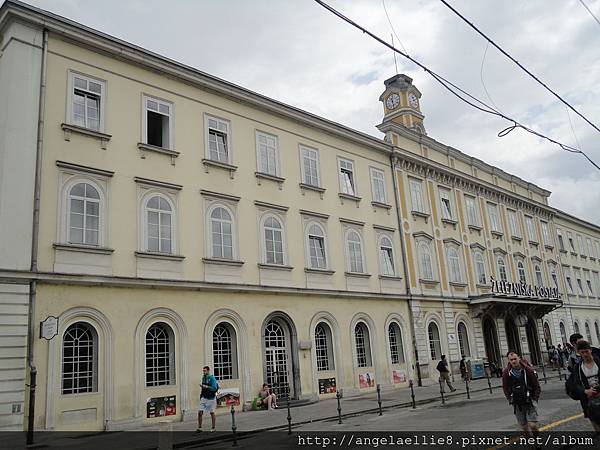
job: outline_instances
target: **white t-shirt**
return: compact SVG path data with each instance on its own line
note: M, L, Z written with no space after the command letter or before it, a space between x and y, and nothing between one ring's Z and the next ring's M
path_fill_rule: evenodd
M582 362L582 370L588 381L590 388L594 388L596 386L600 384L599 373L599 369L596 363L594 362L591 368L586 366L585 362Z

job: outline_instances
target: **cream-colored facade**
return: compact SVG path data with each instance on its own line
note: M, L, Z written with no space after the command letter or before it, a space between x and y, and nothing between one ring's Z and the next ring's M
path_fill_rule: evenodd
M215 78L73 22L14 1L7 1L0 10L0 97L8 106L0 117L0 226L10 233L1 233L0 276L0 427L21 430L27 409L25 383L31 367L38 369L35 429L66 430L128 429L157 421L162 399L167 399L164 412L178 420L193 417L197 411L202 365L212 366L223 391L239 392L240 407L249 406L263 381L297 402L316 401L341 389L348 396L376 388L406 388L409 379L432 379L436 360L444 352L455 368L461 356L498 362L509 347L518 349L535 363L542 363L545 341L561 342L577 322L582 333L600 320L598 274L600 229L548 206L549 192L427 137L417 91L410 78L400 74L385 81L382 141ZM566 267L589 275L595 295L515 295L498 293L490 277L565 291ZM594 254L561 252L557 230L595 242ZM14 94L21 90L32 94L26 99Z

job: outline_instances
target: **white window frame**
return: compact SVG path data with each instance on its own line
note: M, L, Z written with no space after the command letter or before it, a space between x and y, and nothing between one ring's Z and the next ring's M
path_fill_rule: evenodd
M239 261L239 253L237 233L237 220L236 209L227 203L214 201L209 205L206 211L206 246L205 248L209 258L214 259L219 259L235 261ZM231 259L220 256L215 256L213 249L212 222L212 214L216 208L223 208L229 213L231 220L232 257Z
M469 195L464 194L465 204L465 210L467 218L467 224L471 226L480 227L481 225L480 217L477 198Z
M595 258L595 255L593 246L591 238L587 237L586 238L586 242L588 250L588 256L592 258Z
M562 250L566 251L566 249L564 241L564 237L560 228L556 228L557 239L559 244L559 249Z
M349 195L354 196L358 196L358 186L356 172L355 168L354 161L346 158L338 157L338 176L339 180L340 192ZM346 177L349 173L349 178L347 179Z
M517 260L516 267L517 265L517 273L519 281L526 284L527 282L527 273L525 265L525 262L521 260Z
M356 365L358 368L369 367L373 367L373 363L371 347L371 339L370 332L369 328L365 322L361 320L356 323L354 327L353 338L354 336L354 346L356 358ZM364 348L364 362L362 365L359 357L358 344L356 331L359 327L361 329Z
M425 197L423 194L423 180L418 178L410 177L408 179L410 192L411 202L412 211L427 214L427 210L425 201Z
M348 273L366 273L366 263L365 259L363 239L361 231L358 228L350 227L344 232L344 239L346 255L346 267ZM358 248L360 252L360 261L356 261L357 267L354 267L363 270L353 270L353 261L351 257L351 253L350 244L351 246L350 237L350 233L355 233L358 237L359 241L353 241L354 243L358 243L359 247ZM360 267L357 265L360 264Z
M539 241L535 227L534 217L530 216L525 216L525 220L529 242L537 243Z
M315 187L321 187L320 166L320 161L319 150L315 148L304 145L299 145L300 169L301 167L302 184ZM307 180L307 176L304 163L306 157L311 161L314 161L315 165L317 182L318 183L308 182L313 180Z
M231 165L233 164L233 157L232 134L231 123L229 120L209 114L205 114L204 117L205 139L205 159L219 163L223 163ZM223 134L225 135L225 149L227 157L226 160L216 159L211 156L210 141L211 130L215 130L216 133ZM210 121L216 121L217 127L210 127ZM221 129L222 126L225 130Z
M580 256L585 257L587 256L585 252L585 248L583 238L583 236L579 234L577 234L577 242L579 250Z
M571 271L569 267L563 267L563 271L565 279L565 284L567 288L569 294L574 294L574 291L572 281Z
M506 259L501 255L497 255L495 256L496 260L496 267L498 274L498 279L504 281L510 281L510 279L509 272L507 268ZM502 266L504 269L504 277L502 277L500 267L501 266L498 262L502 261Z
M462 279L462 274L460 256L459 252L457 248L453 246L446 246L446 255L447 261L448 271L450 282L457 283L461 283L463 278ZM451 251L453 254L452 256Z
M258 130L256 130L256 144L257 166L257 171L260 173L280 177L281 175L280 154L278 136ZM274 166L273 168L270 167L269 160L269 150L273 150ZM263 167L263 149L267 152L267 167ZM273 140L273 145L269 145L269 140ZM261 138L265 140L265 143L261 142Z
M574 272L575 277L578 290L580 296L584 296L583 284L581 276L581 272L579 269L575 269Z
M323 372L335 370L335 357L333 347L333 333L330 325L322 320L316 324L313 334L315 342L315 356L316 370L319 372ZM324 335L322 339L325 341L324 344L317 339L317 330L320 326Z
M61 336L60 347L60 377L61 381L60 388L60 395L65 396L73 396L98 392L98 382L99 352L98 352L100 340L97 330L90 322L80 319L68 324ZM92 353L87 360L91 359L92 371L91 377L86 377L80 374L75 365L72 372L68 372L72 375L71 379L76 380L83 378L90 378L89 388L82 390L73 387L76 383L73 384L71 388L65 389L65 374L64 370L65 354L65 336L75 325L87 329L91 336L91 341ZM78 352L74 352L72 358L74 363L78 362L83 359L85 364L86 357ZM81 343L78 339L73 342L78 344L78 348Z
M148 143L148 132L147 115L148 109L147 104L148 100L157 102L159 111L152 111L165 116L169 116L168 131L168 146L163 142L162 148L172 150L174 147L173 125L174 121L174 103L151 95L146 94L142 94L142 140L141 142L147 145L154 145ZM163 113L165 112L160 112L160 105L169 107L169 115Z
M266 212L261 216L260 225L261 240L262 254L262 261L264 264L275 265L280 265L284 266L288 264L286 231L285 222L284 218L281 216L272 212ZM281 263L272 262L268 262L266 238L265 232L267 228L266 226L266 222L269 218L273 218L279 222L281 229L280 228L282 243L281 241L282 248L283 258Z
M586 270L584 270L584 274L587 288L588 288L589 296L595 296L592 284L592 281L590 276L590 272Z
M144 336L144 366L145 370L144 383L146 388L154 387L176 385L175 360L176 354L174 334L172 327L165 322L159 320L149 325ZM155 367L148 367L148 359L153 357L148 355L148 342L149 344L148 334L151 328L155 327L155 326L163 331L166 336L168 351L166 357L168 361L167 374L168 376L166 380L160 380L159 375L161 366ZM158 359L164 359L165 356L158 353L154 355L155 362ZM148 376L154 377L154 380L149 382ZM156 341L152 340L153 344Z
M512 237L521 238L522 238L521 228L518 220L517 213L516 211L509 209L507 211L508 215L510 231Z
M503 229L501 221L499 209L497 204L492 203L488 202L487 205L488 214L490 221L490 225L491 231L498 233L503 233Z
M395 252L392 237L386 234L380 234L377 240L377 244L379 259L380 275L387 276L396 276ZM391 261L387 262L385 261L389 256L388 252L381 250L385 248L391 250ZM390 274L387 266L390 262L392 271ZM389 245L384 245L383 240L386 239L389 241Z
M475 270L476 280L476 284L483 285L487 284L487 279L485 259L483 252L479 251L473 251L473 262ZM478 255L481 260L482 261L478 261ZM478 270L481 268L482 270ZM482 279L483 276L483 281Z
M429 350L428 355L431 361L434 361L440 358L443 353L442 343L441 336L440 327L436 321L433 320L428 323L427 328L427 334L428 338ZM430 330L431 325L435 325L437 332L437 339Z
M212 343L212 347L213 373L217 376L218 380L230 380L239 379L238 355L237 340L237 330L232 324L225 320L216 324L211 333ZM227 332L229 341L229 348L227 349L222 340L217 340L215 334L216 330L220 327ZM215 344L218 344L219 351L215 353L214 348ZM227 359L229 363L230 367L226 367Z
M452 199L452 192L450 189L442 187L438 187L440 204L440 208L442 213L442 219L450 220L454 221L455 219L454 207ZM447 203L444 201L446 199Z
M540 287L544 286L544 282L543 273L541 269L541 265L539 263L535 263L534 266L534 273L536 281L537 282L539 287Z
M427 240L421 240L417 242L417 251L419 268L419 272L421 279L429 281L435 280L434 276L434 262L431 249L431 243ZM428 263L423 259L426 255L428 258ZM423 249L427 250L426 254L423 253Z
M600 295L600 275L598 272L594 271L592 271L592 281L597 293L596 296Z
M98 78L83 74L75 71L69 70L68 77L68 97L66 113L66 123L102 133L105 133L105 106L107 95L107 82ZM79 90L83 90L91 95L97 95L100 101L99 112L99 124L98 129L87 126L87 120L85 125L77 124L73 115L73 108L75 85L75 77L80 78L88 82L88 87L90 81L100 85L100 94L96 93L87 89L76 88Z
M544 221L540 221L541 225L543 241L545 246L549 246L553 247L554 245L551 238L549 223Z
M404 346L403 331L401 325L395 319L388 324L387 333L388 347L390 359L390 363L393 365L401 365L406 363L406 359L405 355ZM396 335L396 342L394 343L396 347L396 355L394 355L390 330L391 331L392 329ZM397 360L398 361L394 361L394 356L396 356Z
M329 258L328 245L327 230L324 224L316 221L309 221L305 226L304 234L305 238L305 251L307 264L306 268L317 270L328 270L330 266ZM313 225L317 226L320 230L323 236L317 236L323 239L323 252L324 266L322 267L312 265L311 255L310 250L310 229Z
M567 231L567 236L570 248L572 253L577 253L575 245L575 241L571 232L569 231Z
M177 211L177 203L172 197L165 192L158 190L148 190L142 197L140 205L140 212L141 228L142 232L140 250L143 252L173 254L178 254ZM147 204L152 198L157 196L165 199L171 208L171 226L171 252L158 252L149 250L148 241L148 231L147 208Z
M372 197L373 201L384 204L388 203L387 202L387 196L385 178L385 171L372 167L370 169L371 181L372 193ZM380 184L380 188L376 187L379 182Z

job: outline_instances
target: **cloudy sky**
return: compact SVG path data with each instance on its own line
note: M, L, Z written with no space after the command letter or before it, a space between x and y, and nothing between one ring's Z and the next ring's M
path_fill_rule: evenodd
M392 52L334 16L312 0L104 0L100 2L69 0L28 0L32 4L77 21L245 87L380 138L376 127L383 115L378 98L383 89L383 81L396 73ZM438 0L384 0L397 36L396 45L441 75L527 126L584 151L600 165L600 133L584 122L492 47ZM600 19L600 0L532 0L525 2L490 0L448 0L451 4L600 128L600 26L581 1ZM585 219L600 224L600 172L579 155L570 154L519 129L500 139L496 134L510 124L474 110L441 88L429 75L398 56L398 72L410 75L423 95L421 105L428 135L551 191L550 204ZM392 32L381 0L329 0L329 4L388 41Z

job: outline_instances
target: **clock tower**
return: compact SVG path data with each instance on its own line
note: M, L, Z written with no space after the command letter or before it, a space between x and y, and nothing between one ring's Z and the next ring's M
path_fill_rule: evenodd
M420 101L421 94L417 88L412 84L412 79L406 75L402 74L398 74L384 81L385 86L385 90L378 99L383 103L384 111L384 116L382 125L387 124L394 124L401 125L422 134L426 134L423 122L424 117L421 112L420 107Z

